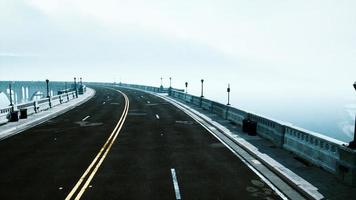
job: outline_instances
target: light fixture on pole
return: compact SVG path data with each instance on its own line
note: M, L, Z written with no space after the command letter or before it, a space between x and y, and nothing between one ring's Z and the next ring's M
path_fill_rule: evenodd
M188 82L185 82L185 88L186 88L185 92L187 95Z
M354 132L354 136L353 141L350 142L348 147L352 149L356 149L356 115L355 117L355 123ZM353 86L356 91L356 80L353 85Z
M230 103L230 84L228 84L227 92L228 94L228 102L227 104L229 107Z
M10 106L13 106L12 93L12 86L10 82L9 84L9 90L10 102Z
M49 81L50 80L46 79L46 84L47 94L47 98L49 98L50 97L49 92Z
M76 98L78 98L78 94L77 87L76 77L74 77L74 86Z
M204 79L201 79L201 98L203 98L204 97L203 92L204 86L203 88Z

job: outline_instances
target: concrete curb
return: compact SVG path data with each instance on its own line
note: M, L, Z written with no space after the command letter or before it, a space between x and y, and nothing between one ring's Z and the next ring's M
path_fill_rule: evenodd
M97 92L93 89L92 88L93 92L91 95L84 98L75 104L69 106L57 111L41 117L37 118L25 123L8 129L0 133L0 135L4 135L5 136L0 136L0 141L5 139L22 132L36 126L41 124L60 115L69 111L75 108L76 107L81 105L85 103L91 99L96 93Z

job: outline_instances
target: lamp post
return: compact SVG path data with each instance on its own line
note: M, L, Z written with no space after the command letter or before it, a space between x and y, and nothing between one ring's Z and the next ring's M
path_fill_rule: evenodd
M355 123L354 132L354 136L353 141L350 142L348 147L352 149L356 149L356 115L355 117ZM356 80L353 85L353 86L356 91Z
M12 86L10 82L9 84L9 90L10 102L10 106L13 106L12 95Z
M228 84L227 92L228 94L228 101L227 105L230 106L230 84Z
M76 77L74 77L74 86L76 98L78 98L77 85L76 81Z
M188 82L185 82L185 88L186 88L185 92L187 95Z
M160 87L163 87L163 78L161 76L160 81L161 79L161 83Z
M172 86L172 79L173 78L169 77L170 83L170 89Z
M80 76L80 85L82 85L82 78Z
M203 98L204 97L203 92L204 86L203 88L204 79L201 79L201 98Z
M49 98L50 97L49 92L49 81L50 80L46 79L46 83L47 93L47 98Z

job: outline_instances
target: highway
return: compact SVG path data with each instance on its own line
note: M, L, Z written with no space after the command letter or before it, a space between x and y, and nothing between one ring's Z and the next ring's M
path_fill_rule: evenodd
M279 199L281 198L235 155L199 124L186 114L167 102L160 98L140 91L125 89L116 90L102 87L94 87L96 94L90 101L66 113L43 124L4 140L0 142L0 199Z

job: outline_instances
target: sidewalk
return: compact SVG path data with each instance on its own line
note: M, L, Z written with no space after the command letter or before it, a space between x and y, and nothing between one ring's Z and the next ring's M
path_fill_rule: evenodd
M224 119L201 108L177 99L166 96L171 99L185 105L206 120L211 121L210 123L221 129L226 129L222 131L238 144L244 146L244 149L250 149L250 152L261 157L263 161L274 167L276 172L281 173L289 179L293 181L293 184L311 191L318 191L327 199L354 199L354 194L356 193L356 189L341 182L332 174L321 169L321 168L314 166L306 161L300 159L292 153L277 147L271 142L258 136L250 136L245 133L243 133L241 127L235 125Z
M47 110L42 111L29 116L28 117L27 119L21 119L17 122L9 122L6 124L0 126L0 141L19 133L23 131L38 125L49 120L58 116L84 103L90 99L95 95L95 90L91 89L92 88L87 88L87 92L85 94L81 95L76 99L72 99L71 101L58 105Z

